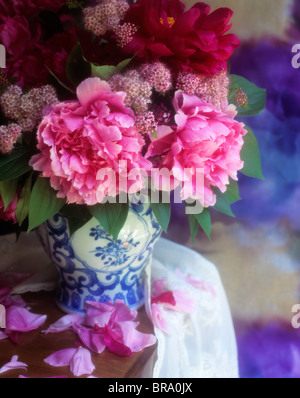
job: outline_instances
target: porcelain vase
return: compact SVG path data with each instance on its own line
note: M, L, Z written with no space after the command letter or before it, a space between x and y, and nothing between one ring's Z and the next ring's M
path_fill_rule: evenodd
M144 303L144 280L147 267L151 267L152 256L154 245L161 235L161 229L149 205L130 205L129 215L125 225L122 230L117 241L104 230L96 219L92 219L70 237L67 218L59 213L39 227L38 232L45 249L58 271L58 287L56 297L57 304L65 313L73 313L84 312L85 301L114 302L118 299L123 300L131 309L139 309Z

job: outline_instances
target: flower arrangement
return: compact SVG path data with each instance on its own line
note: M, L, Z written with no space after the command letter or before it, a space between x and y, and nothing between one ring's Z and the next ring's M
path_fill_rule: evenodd
M228 33L232 11L224 7L210 13L210 6L198 2L188 11L180 0L42 0L0 1L0 41L6 48L6 68L1 70L0 83L1 92L0 99L1 116L0 137L0 217L14 222L23 230L31 231L60 211L67 217L72 234L94 216L116 240L125 223L131 201L149 200L154 213L163 230L167 231L171 215L170 195L167 201L165 193L178 192L180 200L185 201L192 237L196 236L199 224L209 236L211 228L210 208L232 215L230 205L239 199L238 171L250 177L262 178L259 149L253 132L238 120L238 116L256 115L265 107L266 92L240 76L230 74L229 59L240 43L236 35Z

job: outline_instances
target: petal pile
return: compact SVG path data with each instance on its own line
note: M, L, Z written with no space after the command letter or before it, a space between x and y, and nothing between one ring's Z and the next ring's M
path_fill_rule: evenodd
M106 348L110 351L120 356L131 356L134 352L138 352L156 343L156 336L142 333L137 330L139 324L136 320L137 315L137 311L131 310L122 300L117 300L114 304L110 302L106 303L90 302L86 302L85 309L86 311L85 316L77 315L69 315L65 316L46 330L45 333L56 333L71 328L77 334L83 345L92 351L98 354L102 353Z

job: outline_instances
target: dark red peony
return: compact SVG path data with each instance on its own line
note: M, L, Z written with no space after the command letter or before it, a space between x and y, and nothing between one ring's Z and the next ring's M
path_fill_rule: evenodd
M138 0L138 2L132 5L125 18L126 23L134 24L138 29L132 40L122 49L127 53L133 54L137 53L137 57L143 61L151 61L160 59L180 69L193 70L205 75L212 75L218 73L227 68L227 61L233 53L234 49L239 47L239 40L235 34L224 34L232 27L229 23L233 13L229 8L220 8L210 14L210 7L204 3L197 3L189 10L185 12L185 5L178 0Z
M20 15L30 18L36 15L41 11L48 11L57 12L65 4L65 0L0 0L0 18L2 17Z
M9 79L15 78L18 85L25 89L40 86L47 83L48 71L45 69L42 54L42 49L40 43L42 33L39 24L31 24L30 27L28 20L22 16L16 16L12 17L6 17L2 24L0 24L0 42L5 46L7 54L7 63L6 71Z

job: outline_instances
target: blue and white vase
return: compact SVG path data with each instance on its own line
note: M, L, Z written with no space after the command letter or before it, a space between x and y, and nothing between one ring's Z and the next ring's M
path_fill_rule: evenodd
M146 267L151 266L153 247L161 235L161 229L149 205L131 204L127 221L120 234L117 243L100 225L94 217L85 225L70 237L67 219L60 213L39 227L38 233L47 253L57 268L59 277L56 300L59 307L66 313L83 312L85 301L114 302L118 299L123 300L131 309L139 309L144 303L144 279Z

